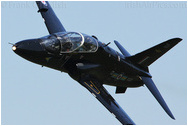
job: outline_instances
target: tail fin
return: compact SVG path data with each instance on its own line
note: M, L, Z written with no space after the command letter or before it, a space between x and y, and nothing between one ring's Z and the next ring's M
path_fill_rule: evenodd
M49 33L51 34L59 32L63 32L67 31L65 29L56 15L53 10L48 1L36 1L37 5L39 9L38 12L40 12L42 16L42 18L43 18Z
M162 43L157 45L142 52L127 58L128 59L134 63L136 63L143 67L146 67L150 65L164 54L177 44L183 39L180 38L175 38L168 40Z

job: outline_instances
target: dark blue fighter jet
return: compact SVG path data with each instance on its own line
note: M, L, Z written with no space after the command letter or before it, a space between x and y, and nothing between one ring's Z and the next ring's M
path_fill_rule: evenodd
M17 43L13 45L12 49L15 53L24 58L34 63L64 72L68 73L72 78L78 82L83 86L97 99L123 124L135 124L133 121L118 104L112 96L108 92L104 87L103 84L114 86L116 87L116 93L125 93L126 89L132 87L130 88L139 87L145 85L150 91L162 107L171 118L175 119L160 93L151 78L152 78L148 68L152 63L177 44L183 39L179 38L173 38L155 46L144 51L134 55L130 55L121 45L118 41L114 41L117 46L122 54L121 54L109 47L109 43L107 44L100 42L95 36L91 36L78 32L67 32L59 20L56 16L49 3L44 1L36 1L37 5L44 21L49 32L49 35L40 38L24 40Z

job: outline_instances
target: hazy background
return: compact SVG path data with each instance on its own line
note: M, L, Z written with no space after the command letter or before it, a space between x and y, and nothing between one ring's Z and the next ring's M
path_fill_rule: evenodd
M118 95L114 93L116 87L105 86L107 89L136 124L145 125L155 124L172 125L187 125L187 72L187 56L186 52L187 48L187 2L126 2L122 1L120 2L50 2L56 14L63 24L67 31L76 31L97 36L99 40L106 43L118 40L131 54L135 54L155 45L172 38L177 37L183 38L183 41L171 50L156 62L150 66L150 71L153 76L153 79L176 119L172 120L164 111L151 94L146 87L134 88L128 89L125 94ZM37 125L54 124L83 124L120 125L119 121L110 114L103 105L99 102L83 87L78 83L70 78L67 74L34 64L23 59L14 53L8 43L15 43L21 40L40 37L47 35L48 33L40 14L36 12L38 9L35 2L1 2L1 45L2 59L1 102L1 124L6 125L39 124ZM109 46L118 50L114 43Z

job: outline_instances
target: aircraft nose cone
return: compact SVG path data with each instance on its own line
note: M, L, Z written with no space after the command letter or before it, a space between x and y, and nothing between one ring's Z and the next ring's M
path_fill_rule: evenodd
M28 39L30 40L26 40L18 42L16 44L12 46L12 50L16 53L21 51L36 52L44 51L43 47L40 45L40 40L38 39Z
M25 40L18 42L14 45L12 46L12 50L17 54L21 56L28 55L28 54L31 55L40 54L38 53L44 52L44 48L41 46L40 41L39 39L28 39L30 40Z
M31 39L27 40L21 41L17 43L14 45L13 44L12 50L15 51L21 50L34 51L42 51L43 49L41 45L40 44L40 40L36 39Z

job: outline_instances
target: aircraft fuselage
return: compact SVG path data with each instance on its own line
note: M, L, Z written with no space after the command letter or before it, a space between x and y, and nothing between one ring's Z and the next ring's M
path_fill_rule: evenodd
M35 39L30 39L21 41L13 45L12 50L19 55L24 58L34 63L67 73L74 79L87 89L90 93L106 107L109 111L113 115L124 125L135 124L133 121L126 113L118 104L115 100L108 92L104 87L103 84L111 85L116 87L116 93L125 93L127 87L137 87L145 85L153 95L168 115L173 119L175 118L170 110L167 105L152 79L152 77L149 72L149 66L168 51L176 45L183 39L179 38L173 38L166 41L141 52L131 56L128 52L118 41L113 41L121 52L121 54L108 46L109 44L102 43L94 36L90 36L82 33L76 32L67 32L62 24L55 14L48 1L36 1L38 7L42 17L50 35Z
M147 72L138 67L134 65L121 54L116 51L105 44L99 41L94 37L88 36L93 39L97 42L97 46L95 51L91 51L81 52L75 50L66 52L66 49L63 53L59 53L62 48L62 44L58 41L62 40L51 39L53 35L49 35L51 36L44 37L37 39L33 39L25 40L17 43L12 47L16 47L15 52L22 57L30 61L38 64L44 66L68 73L72 78L78 81L80 77L86 74L92 77L97 79L101 83L114 86L129 87L138 87L144 85L139 75L150 76ZM55 48L52 49L48 46L57 47L58 43L61 45L61 49L56 50L54 51ZM47 47L43 44L45 40ZM66 41L70 38L65 38L68 39L63 41ZM65 47L65 42L63 44ZM82 44L79 48L83 46ZM58 38L58 35L55 36ZM62 34L65 35L65 33ZM70 32L73 33L75 32Z

